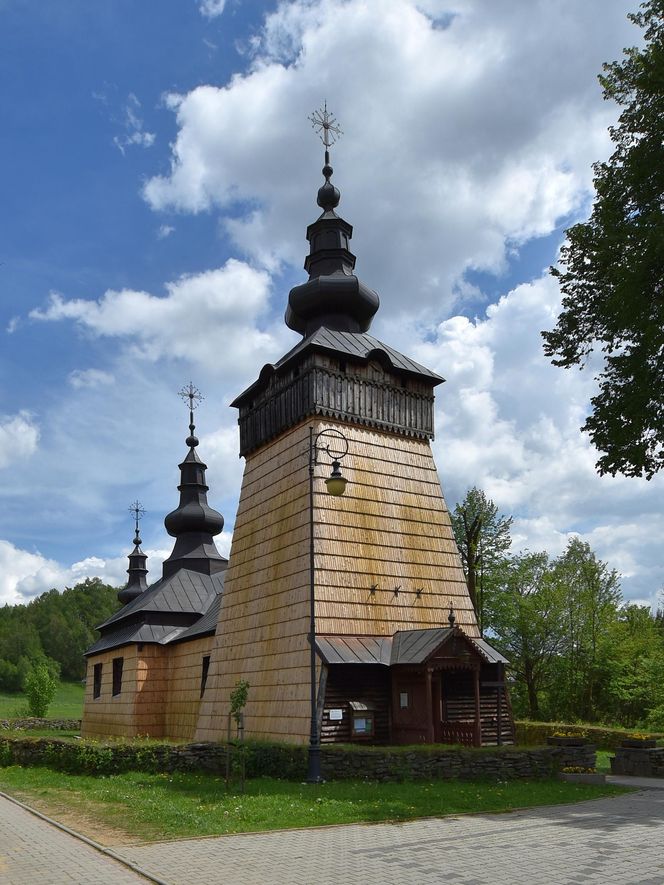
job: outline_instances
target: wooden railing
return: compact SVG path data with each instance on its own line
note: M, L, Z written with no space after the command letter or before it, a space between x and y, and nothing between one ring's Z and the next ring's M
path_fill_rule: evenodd
M474 722L442 722L440 726L441 743L459 744L466 746L473 746L475 742L476 727Z

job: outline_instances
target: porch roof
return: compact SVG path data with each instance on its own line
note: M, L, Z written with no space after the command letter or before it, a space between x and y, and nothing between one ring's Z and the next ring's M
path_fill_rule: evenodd
M316 640L317 647L324 661L329 664L376 664L389 665L392 645L392 637L348 636L319 636Z
M482 659L489 663L509 663L504 656L484 640L469 637L457 627L446 627L398 631L392 636L385 637L373 636L318 636L316 642L317 649L326 664L379 664L384 666L410 664L421 664L455 632L460 633L474 648Z

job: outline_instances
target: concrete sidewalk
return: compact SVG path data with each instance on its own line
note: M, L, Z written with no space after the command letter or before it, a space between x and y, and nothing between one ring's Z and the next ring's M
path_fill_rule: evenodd
M50 823L7 798L0 797L0 882L4 885L62 885L66 883L78 883L88 885L145 885L149 880L131 871L123 864Z

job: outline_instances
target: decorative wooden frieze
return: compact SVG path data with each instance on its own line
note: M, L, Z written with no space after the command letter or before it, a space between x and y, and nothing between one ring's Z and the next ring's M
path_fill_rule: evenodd
M397 376L373 360L366 365L352 365L346 370L344 362L314 355L286 373L273 375L264 389L253 398L239 405L240 455L245 456L304 419L313 415L332 418L420 439L429 439L434 437L433 410L434 399L432 385L416 378Z

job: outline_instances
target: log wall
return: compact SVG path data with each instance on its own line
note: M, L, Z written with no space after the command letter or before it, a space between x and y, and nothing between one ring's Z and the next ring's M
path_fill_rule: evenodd
M316 434L325 427L337 427L348 437L350 450L341 467L350 482L343 498L328 497L323 479L331 472L326 456L316 470L314 505L316 627L318 635L392 635L396 630L446 626L450 602L454 605L458 624L471 636L479 636L447 510L428 440L408 438L363 427L316 419L311 422ZM246 736L305 742L309 733L309 568L308 455L309 422L303 422L247 458L209 679L209 695L203 699L196 740L214 740L223 736L230 692L240 678L251 684L245 718Z

